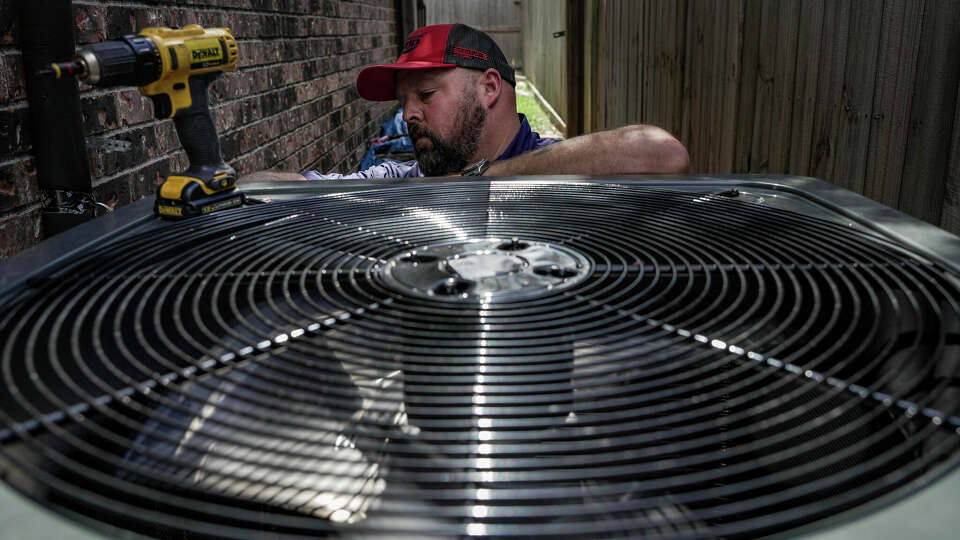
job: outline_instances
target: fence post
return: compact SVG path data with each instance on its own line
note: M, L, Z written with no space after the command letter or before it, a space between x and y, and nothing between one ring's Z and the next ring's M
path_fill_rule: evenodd
M566 53L567 101L565 105L566 133L567 138L573 137L584 132L583 120L584 100L584 70L585 0L567 0L566 19Z

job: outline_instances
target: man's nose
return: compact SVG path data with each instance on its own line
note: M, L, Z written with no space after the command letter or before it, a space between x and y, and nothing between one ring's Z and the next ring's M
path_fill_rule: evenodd
M404 108L403 116L403 120L409 124L414 121L417 122L422 122L422 115L420 109L408 103Z

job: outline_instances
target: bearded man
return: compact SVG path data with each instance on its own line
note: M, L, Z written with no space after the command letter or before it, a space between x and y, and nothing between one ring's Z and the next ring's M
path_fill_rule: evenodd
M414 31L408 37L397 63L369 66L358 74L357 87L360 96L371 101L399 101L414 148L416 160L400 163L384 163L353 174L322 174L317 171L290 173L264 171L246 176L242 180L304 180L388 178L456 175L506 176L548 174L683 173L689 170L688 152L680 142L660 127L636 125L581 136L566 140L540 138L530 127L524 115L517 113L514 71L495 42L486 34L461 24L431 25Z

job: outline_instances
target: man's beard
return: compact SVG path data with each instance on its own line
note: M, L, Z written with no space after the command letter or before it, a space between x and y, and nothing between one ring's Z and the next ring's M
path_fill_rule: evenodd
M440 176L458 173L468 165L468 161L475 155L479 146L481 133L486 119L483 109L477 104L471 101L465 96L461 103L457 114L456 125L460 126L459 131L452 136L449 141L443 141L435 134L418 124L410 124L409 133L414 143L415 155L419 164L420 171L426 176ZM432 142L432 148L426 149L417 145L417 140L424 135Z

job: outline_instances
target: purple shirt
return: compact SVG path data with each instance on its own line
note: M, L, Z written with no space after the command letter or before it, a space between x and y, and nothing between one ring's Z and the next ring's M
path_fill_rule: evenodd
M317 171L313 170L300 173L308 180L368 179L380 178L423 177L416 159L405 162L385 162L362 171L345 175L336 173L328 174L321 174ZM563 139L553 139L541 138L537 132L533 132L524 114L518 114L521 124L520 128L508 147L497 159L497 161L511 158L530 151L558 142Z

